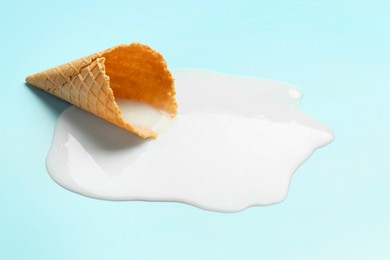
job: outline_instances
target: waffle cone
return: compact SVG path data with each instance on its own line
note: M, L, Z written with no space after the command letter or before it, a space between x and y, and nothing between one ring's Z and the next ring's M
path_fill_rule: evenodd
M41 89L118 126L134 133L144 138L155 138L158 133L124 121L114 97L129 99L147 103L175 117L177 107L173 78L162 55L145 45L138 43L119 45L114 47L32 75L26 78L27 83Z

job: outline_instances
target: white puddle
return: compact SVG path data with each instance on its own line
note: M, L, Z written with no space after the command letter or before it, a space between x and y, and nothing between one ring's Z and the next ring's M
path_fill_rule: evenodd
M171 123L161 112L142 104L131 102L119 102L122 113L132 120L164 131L154 140L145 140L74 107L70 107L62 113L58 120L52 144L46 162L49 173L56 182L69 190L88 196L101 199L119 200L176 201L191 204L204 209L219 211L238 211L253 205L268 205L282 201L287 195L290 179L294 172L310 155L315 149L329 143L334 139L331 130L307 115L297 106L301 93L290 85L253 78L233 76L199 70L180 70L174 72L179 108L177 117Z

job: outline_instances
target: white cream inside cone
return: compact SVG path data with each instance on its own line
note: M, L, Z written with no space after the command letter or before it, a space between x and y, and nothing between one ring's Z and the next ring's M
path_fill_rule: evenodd
M157 133L160 133L170 126L172 122L173 118L167 113L154 107L142 102L133 101L133 100L118 98L114 98L121 112L122 116L126 122L139 128L150 130Z

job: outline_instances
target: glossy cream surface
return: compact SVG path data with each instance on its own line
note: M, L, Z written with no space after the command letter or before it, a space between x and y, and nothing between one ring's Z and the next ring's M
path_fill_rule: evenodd
M56 127L52 144L46 162L50 175L57 183L70 190L86 196L102 199L118 200L176 201L191 204L204 209L225 212L238 211L254 205L268 205L280 202L286 197L291 177L295 171L312 153L316 149L333 141L333 134L331 130L303 112L298 105L302 95L298 88L282 83L247 77L241 77L200 70L180 70L174 72L179 108L179 112L174 121L161 112L141 103L119 100L118 104L126 120L161 131L159 138L152 140L144 140L74 107L69 108L61 114Z

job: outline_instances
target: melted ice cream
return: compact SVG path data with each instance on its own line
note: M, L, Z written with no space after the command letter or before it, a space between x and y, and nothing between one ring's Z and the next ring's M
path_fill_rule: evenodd
M121 114L125 121L133 125L146 129L152 130L157 133L161 132L170 126L172 120L171 116L167 113L159 110L149 105L144 103L126 99L116 98L116 102L121 112Z
M112 125L75 107L71 107L62 113L57 124L52 144L46 161L48 170L52 178L63 187L80 194L101 199L122 200L175 201L191 204L208 210L225 211L237 211L253 205L267 205L279 202L286 197L291 176L294 172L310 155L315 149L332 141L333 137L332 131L307 115L296 105L302 94L294 87L280 83L252 78L232 76L197 70L183 70L174 72L176 89L178 93L179 113L173 121L162 113L144 104L124 101L118 102L122 112L128 121L160 130L172 123L156 140L145 140Z

